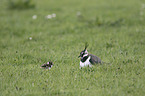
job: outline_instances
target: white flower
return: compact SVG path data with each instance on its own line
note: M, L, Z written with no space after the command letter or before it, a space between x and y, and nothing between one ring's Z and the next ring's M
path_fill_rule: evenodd
M140 15L143 15L143 12L141 10Z
M32 37L29 37L29 40L32 40Z
M51 19L53 17L51 15L47 15L46 18L47 19Z
M56 14L54 13L53 12L52 17L56 17Z
M77 12L77 14L75 15L80 16L81 14L81 12Z
M37 19L37 15L33 15L32 17L33 19Z
M145 4L142 4L142 9L145 9Z

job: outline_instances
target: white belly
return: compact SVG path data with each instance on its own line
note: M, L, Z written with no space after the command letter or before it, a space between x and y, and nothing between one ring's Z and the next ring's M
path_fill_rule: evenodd
M81 62L80 60L80 67L84 67L87 66L92 67L92 65L89 61L90 59L90 55L87 60L85 62Z

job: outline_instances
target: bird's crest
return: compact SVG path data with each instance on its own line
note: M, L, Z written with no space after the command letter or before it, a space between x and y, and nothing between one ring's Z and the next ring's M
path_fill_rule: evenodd
M86 41L85 46L85 51L89 45Z

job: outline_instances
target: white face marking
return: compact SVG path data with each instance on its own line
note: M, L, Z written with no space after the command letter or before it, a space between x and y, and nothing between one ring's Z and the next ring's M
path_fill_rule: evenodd
M85 49L85 53L88 53L87 49L86 51Z
M83 55L83 57L88 56L88 54L84 54L86 55Z
M89 56L87 60L85 62L81 62L80 60L80 67L84 67L87 66L92 67L92 65L89 61L91 57Z

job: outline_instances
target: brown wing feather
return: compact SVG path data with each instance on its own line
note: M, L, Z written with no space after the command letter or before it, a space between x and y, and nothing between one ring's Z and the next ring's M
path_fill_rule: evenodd
M48 64L44 64L40 66L43 68L48 67Z
M94 55L90 54L88 55L91 56L90 62L93 64L96 64L101 63L101 59L98 57Z

